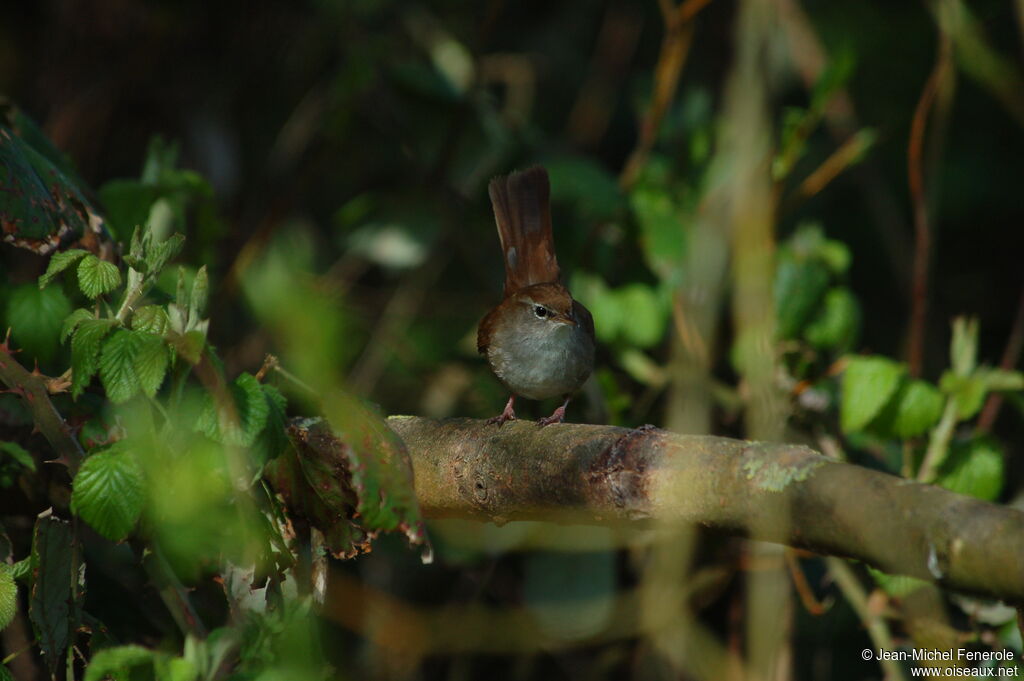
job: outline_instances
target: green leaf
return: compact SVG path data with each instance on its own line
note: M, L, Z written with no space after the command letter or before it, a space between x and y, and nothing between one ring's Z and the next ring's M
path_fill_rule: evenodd
M82 249L70 249L70 250L54 253L49 262L46 272L40 276L38 282L39 288L44 288L59 274L90 252Z
M201 415L197 428L212 439L248 447L252 445L266 424L270 410L270 406L259 382L250 374L244 373L237 377L231 387L231 393L236 421L226 417L222 424L220 416L225 405L215 405L212 397L208 396L208 402ZM226 427L226 435L221 432Z
M15 681L14 677L7 666L0 662L0 681Z
M203 265L197 272L194 278L190 297L188 317L190 321L196 321L200 319L207 303L209 283L206 265Z
M966 377L972 374L976 366L979 325L978 319L959 317L953 320L953 326L950 351L952 371L959 376Z
M102 649L93 655L85 672L84 681L101 681L107 677L129 673L132 668L152 663L156 654L153 650L137 645L126 645Z
M986 369L985 374L985 381L989 391L1013 391L1024 390L1024 373L1017 371L1009 371L1001 369Z
M105 451L92 454L83 463L73 482L71 509L99 533L112 541L121 541L132 531L143 509L144 499L142 474L134 454L116 446Z
M149 251L146 255L146 261L149 267L150 273L155 273L160 272L167 263L180 252L185 240L184 236L180 234L174 234L166 240L152 245Z
M854 344L860 323L860 310L857 302L852 293L845 287L837 287L829 290L817 315L803 330L804 336L813 346L824 349L832 349L842 352L848 351Z
M39 645L51 674L59 668L73 631L77 628L76 613L73 607L75 594L72 583L78 578L74 557L76 542L70 523L48 516L36 520L32 548L32 557L35 573L30 600L29 616L35 630Z
M685 257L688 238L681 211L675 204L665 187L649 187L641 185L634 189L630 197L630 203L640 228L641 243L643 247L646 260L651 269L665 281L672 281L678 277L679 268Z
M164 379L169 361L169 350L164 340L161 336L143 332L133 332L136 336L136 352L133 364L134 369L143 393L149 397L153 397L159 389Z
M778 328L777 332L782 339L791 339L796 337L818 307L828 287L830 277L827 267L816 260L797 260L782 249L775 279L775 299L778 321Z
M261 465L281 454L288 446L288 439L286 431L286 418L287 401L283 394L274 386L261 383L261 388L267 402L268 414L265 427L262 429L252 447L252 455L257 464Z
M911 380L899 393L896 400L896 411L893 423L893 431L898 438L907 439L924 433L936 424L941 416L943 405L943 399L941 393L933 386L925 381L917 380Z
M102 340L116 324L113 320L103 319L81 321L72 338L72 396L77 398L88 384L92 377L99 368L99 354Z
M7 302L6 311L6 326L11 329L11 335L16 344L23 349L27 356L45 362L52 358L58 347L59 334L62 320L70 313L71 306L61 289L56 287L42 290L32 284L25 284L14 288Z
M60 335L60 342L64 344L82 321L89 319L93 319L94 315L92 311L82 308L78 308L65 318L62 325Z
M157 681L196 681L199 671L192 662L184 658L178 657L174 657L164 654L160 654L154 660L154 670Z
M662 307L655 292L649 287L643 284L629 284L614 292L620 309L620 315L624 322L622 326L622 332L628 342L641 348L648 348L659 342L663 337L668 315L668 311Z
M986 377L983 371L977 371L968 375L960 375L954 370L947 370L939 381L941 390L952 397L956 405L958 421L970 420L982 408L988 389Z
M936 483L949 490L988 501L996 501L1004 485L1005 469L1004 456L1000 446L991 438L981 437L962 443L954 443L937 476Z
M12 576L18 581L29 583L32 576L32 557L29 556L22 560L15 562L12 566Z
M0 630L2 630L13 620L17 606L17 586L14 579L11 568L6 564L0 562Z
M922 587L928 587L929 583L920 579L904 575L892 575L876 569L870 566L866 566L869 573L876 583L889 595L895 598L903 598Z
M17 443L14 442L0 441L0 451L7 454L21 465L33 471L36 470L35 462L31 454Z
M862 430L881 410L895 392L904 371L904 367L889 359L881 356L848 356L841 386L842 392L840 419L842 430L847 433Z
M75 241L91 229L90 221L101 222L80 189L73 174L66 174L67 164L53 162L58 154L26 116L16 111L0 120L0 213L3 217L3 239L19 247L43 254L51 252L57 240Z
M121 275L116 265L102 260L90 254L83 258L78 267L78 279L80 288L87 297L93 299L110 292L117 288L121 282Z
M125 402L138 393L141 387L135 367L136 359L143 341L142 333L119 328L104 342L99 364L100 377L109 399L116 404Z
M171 325L167 314L163 307L156 305L149 305L142 307L135 311L132 317L131 324L133 330L147 332L159 335L163 335Z

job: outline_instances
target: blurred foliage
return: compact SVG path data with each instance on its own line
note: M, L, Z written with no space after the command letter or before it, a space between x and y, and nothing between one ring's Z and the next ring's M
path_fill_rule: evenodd
M743 437L753 372L741 362L727 297L692 272L716 260L708 233L728 239L721 187L738 193L736 159L724 156L726 86L741 43L738 2L681 3L688 19L666 32L662 3L135 2L38 2L5 9L0 33L0 92L12 98L0 104L0 319L21 364L44 374L85 458L59 466L15 395L0 394L0 629L17 617L37 646L0 653L0 671L85 679L544 678L708 678L672 641L741 641L726 653L705 644L707 660L757 647L745 610L752 560L738 541L657 530L439 523L431 532L440 565L427 566L404 543L375 536L392 530L427 548L402 447L379 418L381 413L492 416L507 396L474 353L475 324L499 300L502 265L485 188L489 177L539 162L550 171L557 252L570 289L593 312L601 350L594 379L570 409L570 419L633 426L667 422L699 356L709 388L688 398L710 405L715 433ZM1022 327L1019 249L1007 245L1020 224L1019 161L1024 151L1018 22L1011 2L837 3L775 2L770 47L759 59L768 113L758 171L770 185L772 243L729 244L725 268L746 248L770 259L774 330L764 354L790 439L857 463L995 502L1020 503L1024 384L1013 339ZM814 615L797 604L761 631L786 631L785 677L852 679L880 674L858 652L883 645L938 647L917 625L922 619L979 649L1022 649L1010 609L942 593L940 610L914 611L924 583L857 567L852 588L826 561L807 559L803 587L833 607ZM910 127L939 45L948 39L957 68L934 106L923 161L933 248L922 372L904 362L912 288L914 198L906 187ZM419 648L413 622L496 629L497 656ZM664 585L696 584L678 607L677 628L623 630L614 613L639 602L641 622L675 603ZM650 120L658 120L634 177L623 172ZM684 300L706 305L718 322L707 337ZM682 59L679 85L665 83L668 58ZM328 448L317 432L337 434L344 447Z

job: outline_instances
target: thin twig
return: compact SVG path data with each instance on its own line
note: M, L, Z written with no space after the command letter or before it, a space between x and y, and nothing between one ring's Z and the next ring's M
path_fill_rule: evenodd
M943 81L952 67L952 43L948 35L942 32L935 64L922 92L913 116L908 147L908 179L914 214L915 245L913 265L911 311L908 338L908 359L909 371L912 376L919 376L922 368L928 292L929 262L932 245L926 191L922 167L924 137L929 115Z
M711 0L687 0L678 6L673 6L671 0L659 0L659 6L665 26L665 31L658 60L654 74L654 89L651 103L644 114L637 143L619 177L620 185L625 188L632 186L646 162L656 140L663 119L674 98L692 39L692 20Z
M785 561L795 588L802 604L809 614L817 616L825 614L827 608L817 599L800 566L797 556L798 551L787 547L784 552Z
M1024 344L1024 288L1022 288L1017 310L1000 364L1000 368L1008 371L1013 369L1019 361ZM981 434L989 431L993 425L1003 402L1003 395L994 391L988 397L978 422L977 429Z
M880 615L872 612L869 606L866 591L852 570L842 558L828 557L826 561L831 574L836 583L863 623L876 649L890 651L894 649L894 642L887 623ZM904 681L905 677L898 661L884 659L879 662L885 672L887 681Z

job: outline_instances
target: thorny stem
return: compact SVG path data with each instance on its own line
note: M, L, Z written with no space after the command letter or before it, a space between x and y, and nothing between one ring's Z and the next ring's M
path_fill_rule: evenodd
M0 346L0 382L24 400L32 413L35 425L58 455L56 460L66 464L72 476L76 473L84 457L84 452L72 433L70 428L51 402L44 377L38 374L29 372L16 361L11 353L8 343L4 341Z

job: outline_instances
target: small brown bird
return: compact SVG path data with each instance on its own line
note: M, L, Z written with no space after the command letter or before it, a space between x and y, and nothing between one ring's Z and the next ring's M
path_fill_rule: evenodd
M503 412L488 421L500 425L516 418L513 406L516 396L537 400L558 396L565 399L551 416L538 420L539 427L562 422L571 396L590 375L594 364L595 342L593 317L559 281L560 271L555 255L549 204L550 188L548 174L541 166L492 179L489 190L505 263L504 300L483 318L478 329L477 350L485 356L497 377L512 393Z

